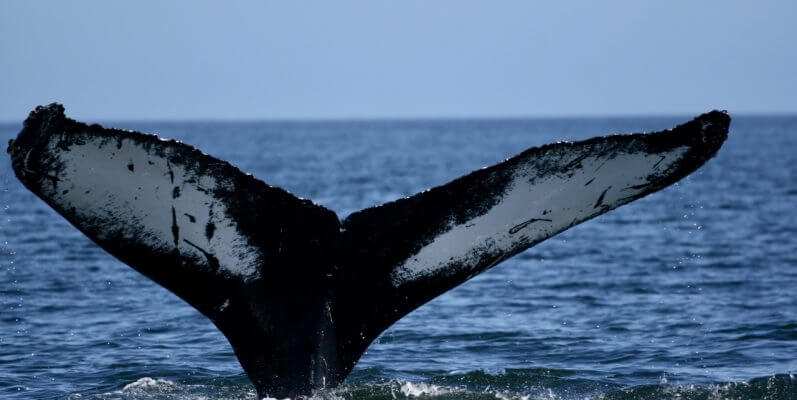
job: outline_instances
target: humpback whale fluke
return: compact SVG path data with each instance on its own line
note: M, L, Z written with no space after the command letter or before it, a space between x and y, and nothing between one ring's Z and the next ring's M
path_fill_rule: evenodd
M688 175L714 156L726 138L731 118L724 112L712 111L670 130L653 133L606 136L578 142L563 142L532 148L502 162L415 195L353 213L341 221L334 212L265 183L186 144L147 134L88 125L66 118L62 105L53 104L33 110L16 139L9 142L13 169L23 184L109 253L178 295L210 319L225 335L260 396L284 397L311 393L315 389L337 385L344 380L368 345L395 321L426 302L508 258L572 226L661 189Z

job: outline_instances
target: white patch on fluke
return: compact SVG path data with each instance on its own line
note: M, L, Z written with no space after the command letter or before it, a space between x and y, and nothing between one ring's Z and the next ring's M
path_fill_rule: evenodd
M249 244L246 237L240 234L234 221L228 218L226 204L213 196L213 191L222 184L211 175L196 175L182 164L170 163L167 157L173 150L160 147L159 152L149 151L133 139L121 139L121 149L115 140L87 135L84 140L74 144L66 151L56 148L55 138L51 141L49 151L61 165L57 185L42 184L42 190L60 209L69 210L89 228L97 232L99 240L109 240L120 234L123 238L137 241L155 251L170 252L176 248L182 257L209 268L213 267L206 254L210 254L218 260L220 272L248 279L257 278L261 254L257 248ZM209 240L205 228L209 222L216 226ZM179 228L176 244L173 229L173 220Z
M644 188L635 189L630 187L646 184L649 176L668 170L687 151L688 147L678 147L666 153L653 154L645 153L621 153L611 157L586 157L581 162L582 168L572 170L573 175L555 174L537 177L533 165L521 166L515 173L502 199L486 213L459 225L452 224L445 233L441 234L393 270L391 277L394 286L398 287L405 283L443 273L460 272L447 270L455 266L462 268L475 268L484 254L498 254L495 263L516 253L518 248L525 248L552 236L574 225L631 201L630 197L642 192Z

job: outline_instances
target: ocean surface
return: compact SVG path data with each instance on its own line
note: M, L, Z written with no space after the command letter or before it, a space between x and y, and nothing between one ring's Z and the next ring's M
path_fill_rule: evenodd
M553 237L423 306L394 325L372 344L343 386L315 394L320 399L797 399L797 117L737 117L733 120L729 139L716 158L680 183ZM254 399L256 395L223 336L199 313L167 291L102 251L19 183L11 171L8 155L3 151L0 162L0 399ZM667 129L693 116L674 117L501 120L306 122L199 122L171 123L103 122L105 126L139 130L185 141L266 181L335 210L341 218L356 210L412 194L499 161L532 146L619 132ZM19 131L22 123L0 125L2 146Z

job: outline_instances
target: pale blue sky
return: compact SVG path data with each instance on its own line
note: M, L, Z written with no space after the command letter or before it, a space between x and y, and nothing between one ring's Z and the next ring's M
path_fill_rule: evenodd
M725 108L734 113L780 113L797 111L797 1L575 1L361 0L309 1L49 1L3 0L0 4L0 121L21 121L35 105L58 101L64 103L70 116L87 120L242 119L462 117L695 114L714 108Z

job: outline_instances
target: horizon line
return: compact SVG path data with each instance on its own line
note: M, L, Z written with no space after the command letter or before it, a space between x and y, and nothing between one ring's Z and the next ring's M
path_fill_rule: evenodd
M699 115L716 109L712 109L697 114L688 112L641 113L573 114L503 115L477 115L467 116L463 115L421 116L364 116L330 117L245 117L238 118L212 117L189 118L183 117L153 118L90 118L80 117L76 119L88 124L95 123L128 123L132 122L141 123L194 123L362 123L385 122L417 122L494 121L572 120L583 119L619 119L642 118L679 118ZM719 110L728 112L733 118L740 117L747 118L754 117L797 117L797 111L747 112L729 112L725 110ZM27 116L17 120L0 119L0 125L10 125L24 122ZM75 119L68 115L69 119Z

